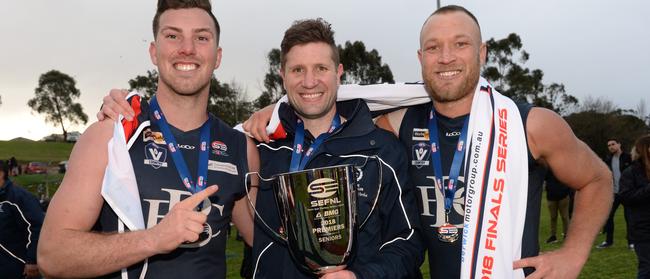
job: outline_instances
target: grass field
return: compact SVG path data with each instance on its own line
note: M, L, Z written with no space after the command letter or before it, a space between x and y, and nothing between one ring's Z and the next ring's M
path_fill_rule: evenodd
M615 238L613 247L601 250L593 248L588 261L581 273L580 278L585 279L618 279L635 278L637 261L634 252L627 249L627 243L625 239L625 229L622 208L619 208L615 217ZM24 142L0 141L0 159L7 159L13 155L21 161L38 161L55 163L67 159L73 144L64 143ZM19 185L30 185L29 190L36 194L38 184L47 184L51 194L55 191L63 175L51 173L47 175L25 175L13 178ZM228 241L226 255L228 267L227 273L229 278L239 278L239 271L242 259L243 245L241 241L237 241L232 235ZM549 219L545 201L543 200L540 227L540 237L539 242L543 252L559 248L562 243L550 244L543 243L549 235ZM592 247L603 241L605 235L599 234ZM427 279L429 274L426 262L421 269ZM572 261L569 257L566 261ZM233 229L233 234L237 231Z
M32 161L36 161L48 163L56 165L59 161L67 160L73 146L73 143L52 142L30 141L0 141L0 159L6 160L13 156L22 163L26 163Z

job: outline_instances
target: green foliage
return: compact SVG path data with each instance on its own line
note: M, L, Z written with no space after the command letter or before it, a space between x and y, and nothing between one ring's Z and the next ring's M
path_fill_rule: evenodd
M214 75L212 75L209 92L208 111L215 115L231 126L243 121L249 117L253 110L251 102L246 101L246 97L244 91L234 82L230 83L222 83L218 81ZM150 98L157 92L158 78L159 76L157 70L148 70L146 75L139 75L128 81L131 90L135 90L143 94L146 100Z
M158 74L157 70L148 70L146 76L139 75L132 79L128 81L129 86L129 91L137 91L144 95L148 99L152 97L156 92L157 90Z
M208 107L208 111L210 111L229 125L233 126L247 119L253 111L253 107L251 102L246 101L245 95L242 90L235 82L227 83L221 83L213 77L210 86L210 94Z
M496 40L492 38L486 42L488 49L488 57L482 75L492 83L499 92L512 98L526 101L536 106L548 108L562 115L569 113L578 103L578 99L567 93L563 84L553 83L546 85L542 82L544 74L542 70L538 69L530 69L523 66L528 60L530 56L526 51L522 49L523 45L519 36L512 32L508 37L500 40Z
M344 72L342 78L342 83L347 84L366 84L389 83L395 83L392 72L387 64L382 64L381 57L376 49L374 49L367 51L363 42L359 41L351 42L346 40L344 47L338 45L341 62L344 67Z
M260 109L278 101L286 92L284 89L282 79L280 75L281 63L281 53L279 49L274 48L269 52L267 56L268 64L268 69L265 75L264 84L264 90L261 94L253 103L255 108Z
M65 128L64 119L74 124L87 123L88 119L87 115L84 113L80 103L75 103L74 100L80 97L80 92L76 87L76 83L74 79L68 75L55 70L52 70L41 75L39 79L39 84L35 91L35 97L28 101L28 105L35 111L45 115L45 121L51 123L57 126L61 126L63 133L63 139L67 139L67 132Z
M639 136L649 132L649 128L644 121L633 115L623 113L620 109L608 112L604 112L592 110L588 110L568 115L565 119L571 127L577 137L583 141L598 155L603 158L609 154L606 144L608 138L617 138L622 144L622 148L628 153L634 142Z
M381 57L376 49L368 51L363 42L359 41L352 42L346 41L344 46L338 45L340 58L340 62L343 66L344 70L341 80L342 84L364 84L387 83L394 83L392 72L387 64L382 64ZM283 82L280 75L281 61L281 50L273 48L268 54L267 57L269 65L264 82L264 90L260 96L253 102L255 108L260 109L276 102L286 93L283 87Z

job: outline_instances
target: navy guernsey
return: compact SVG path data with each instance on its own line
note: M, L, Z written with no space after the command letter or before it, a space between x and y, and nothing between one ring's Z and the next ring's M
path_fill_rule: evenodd
M432 103L423 104L409 107L405 114L400 127L399 138L405 146L408 153L409 175L414 183L419 214L424 241L427 245L431 278L460 278L461 238L451 244L438 240L438 228L447 222L458 228L460 236L462 235L465 194L465 184L463 167L461 170L447 221L445 219L444 195L434 184L435 177L431 161L431 148L428 136L429 131L428 124ZM543 179L546 169L535 162L532 156L528 150L529 169L528 208L526 214L526 221L522 243L522 258L533 256L539 253L538 238L539 217ZM446 117L437 113L438 135L440 143L443 178L443 185L446 185L450 168L463 124L468 115L452 118ZM525 121L531 108L529 104L517 103L525 128ZM526 270L526 275L532 271ZM461 166L465 165L464 161Z
M218 118L210 115L213 120L210 128L209 155L207 185L219 184L219 190L203 203L203 213L208 215L207 223L212 234L211 238L192 248L178 248L168 254L156 255L148 259L146 278L225 278L226 271L225 258L226 235L235 201L244 197L243 175L248 171L246 151L246 140L243 134L234 130ZM138 115L134 123L123 122L127 139L133 139L129 146L129 151L134 169L139 191L145 224L147 228L155 227L174 205L192 194L182 183L159 127L148 119L153 119L146 101L140 104L139 95L128 100ZM195 177L199 153L200 128L186 132L170 127L177 142L177 146L186 162L190 173ZM108 204L104 203L95 230L105 232L114 232L118 230L117 217ZM144 264L140 263L128 268L129 278L139 278ZM104 277L107 278L120 278L120 271Z

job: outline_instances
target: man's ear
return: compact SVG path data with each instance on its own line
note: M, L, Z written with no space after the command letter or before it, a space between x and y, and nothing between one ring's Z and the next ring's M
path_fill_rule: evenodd
M157 51L155 43L155 41L150 43L149 50L150 58L153 64L157 66L158 66L157 57Z
M222 49L221 47L217 47L217 53L215 66L215 70L219 68L221 62L222 56Z

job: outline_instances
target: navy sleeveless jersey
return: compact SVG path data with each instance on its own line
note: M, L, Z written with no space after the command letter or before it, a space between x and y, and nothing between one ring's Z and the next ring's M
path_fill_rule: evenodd
M459 228L459 235L462 235L465 193L464 170L461 170L453 200L453 204L449 214L449 220L445 221L444 194L434 185L434 173L431 161L429 136L428 121L433 103L429 103L408 107L400 127L399 136L400 140L405 146L409 154L409 174L415 186L418 207L424 241L427 245L431 278L460 278L461 238L452 244L439 241L437 235L437 228L447 222ZM523 240L522 257L528 257L537 255L539 251L538 240L538 232L542 185L545 169L535 162L531 155L528 151L529 165L529 181L528 204ZM438 136L440 143L443 177L443 184L447 184L449 172L460 133L464 122L468 115L452 118L438 114ZM531 106L517 103L524 124Z
M207 223L212 233L211 239L194 248L178 248L168 254L155 255L149 259L146 278L225 278L226 269L225 260L226 233L230 222L234 202L245 195L243 176L248 170L247 164L245 135L229 127L218 118L211 116L213 120L210 140L207 185L219 184L219 190L203 203L203 213L208 215ZM145 224L148 229L159 223L175 204L192 194L182 183L170 153L167 149L161 132L157 125L149 125L148 119L152 119L147 104L143 101L136 125L129 123L124 124L127 138L135 137L133 144L129 147L129 151L137 180ZM196 179L198 163L200 128L186 132L170 127L193 178ZM117 216L105 202L94 230L104 232L116 232L118 228ZM139 278L143 264L139 263L128 268L129 278ZM120 278L120 271L102 278Z

